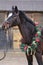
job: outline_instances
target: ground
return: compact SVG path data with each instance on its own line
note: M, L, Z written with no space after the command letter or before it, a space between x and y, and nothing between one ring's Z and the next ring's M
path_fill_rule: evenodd
M5 58L4 59L0 61L0 65L28 65L27 62L26 58L25 53L21 52L9 51L8 51ZM38 65L36 59L34 55L33 58L33 65L36 64L34 65ZM4 54L0 53L0 56Z

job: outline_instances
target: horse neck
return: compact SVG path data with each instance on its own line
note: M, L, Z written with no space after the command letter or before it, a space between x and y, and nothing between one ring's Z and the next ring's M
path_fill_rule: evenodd
M26 28L33 33L35 33L32 35L36 35L34 34L36 33L35 26L32 20L28 19L27 21L27 17L25 20L25 15L22 15L20 12L19 16L20 20L19 28L22 35L23 33L21 32L25 31L23 29L24 25L25 27Z
M31 19L27 17L23 11L19 11L20 14L19 14L21 18L23 18L28 22L34 26L35 26L35 24Z

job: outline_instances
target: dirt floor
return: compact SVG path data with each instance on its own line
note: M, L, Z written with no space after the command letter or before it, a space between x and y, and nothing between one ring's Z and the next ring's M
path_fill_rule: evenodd
M27 62L25 54L26 53L20 52L8 51L5 58L4 59L0 61L0 65L28 65ZM38 65L36 59L34 55L33 58L33 65L36 64L34 65ZM4 53L0 52L0 57L4 55L2 54Z

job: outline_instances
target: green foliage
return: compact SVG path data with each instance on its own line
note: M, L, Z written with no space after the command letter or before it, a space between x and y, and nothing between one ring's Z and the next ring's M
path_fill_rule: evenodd
M41 31L39 31L37 32L38 36L41 36Z
M27 45L22 43L20 46L20 48L21 48L23 52L27 52L27 54L32 53L30 52L36 51L37 48L39 43L40 42L36 41L37 38L37 41L39 37L40 39L41 33L41 32L38 28L38 26L36 27L37 33L36 32L37 36L33 37L31 46L28 46L26 50L24 50L24 47ZM39 39L39 41L40 41L40 40Z
M20 49L24 52L25 43L24 45L23 42L20 46Z

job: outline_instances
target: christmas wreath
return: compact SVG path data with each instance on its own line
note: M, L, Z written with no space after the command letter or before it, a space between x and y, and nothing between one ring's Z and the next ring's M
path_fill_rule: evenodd
M37 32L35 35L35 37L33 37L32 42L33 43L29 46L23 43L20 45L20 47L22 51L27 53L28 55L29 53L34 51L35 52L38 46L38 45L40 42L41 31L38 29L38 26L36 26Z

